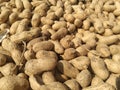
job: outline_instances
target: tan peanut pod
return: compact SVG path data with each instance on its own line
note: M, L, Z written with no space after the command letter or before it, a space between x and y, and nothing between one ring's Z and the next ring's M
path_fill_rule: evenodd
M11 75L7 75L9 76L2 77L0 80L0 90L15 90L13 89L20 90L28 90L29 88L29 83L27 79L19 77L14 75L13 76Z
M3 23L7 21L9 17L10 13L10 11L6 9L2 11L0 15L0 23Z
M90 61L88 57L84 56L80 56L78 57L77 57L69 61L71 64L79 70L83 70L88 68L90 64Z
M85 88L86 87L90 84L92 80L92 76L90 72L87 70L82 70L78 75L77 73L76 80L81 86L81 87Z
M45 16L48 9L48 5L44 2L40 4L36 7L35 6L34 13L39 13L41 17L42 16Z
M17 21L13 23L10 28L10 34L15 34L20 22L21 21Z
M30 60L35 58L35 54L31 49L26 51L25 50L24 56L26 60Z
M23 41L28 41L34 38L39 36L41 31L40 32L40 28L33 28L35 29L31 29L30 31L24 31L20 33L15 34L10 37L11 41L17 43L21 43Z
M55 41L51 40L51 41L54 45L54 51L59 54L60 54L64 53L64 49L60 43L59 41Z
M17 11L22 11L24 7L23 4L22 0L15 0L15 4L17 9L19 10Z
M51 36L51 39L55 40L59 40L65 36L66 36L68 32L66 28L60 28L58 31Z
M49 30L47 29L51 29L51 26L46 24L41 27L42 31ZM52 31L53 31L53 30L52 29Z
M67 35L60 40L60 44L66 49L67 48L72 48L74 45L72 41L71 41L73 37L69 35Z
M69 32L72 33L76 31L76 26L75 25L68 22L67 23L67 27Z
M56 5L57 1L55 0L48 0L51 5Z
M28 76L42 73L42 72L54 70L54 68L55 68L57 63L57 59L53 58L46 57L46 58L35 59L29 60L26 62L25 67L25 72Z
M63 8L59 7L58 10L55 10L55 14L57 17L61 17L62 16L64 11L63 12Z
M45 24L50 25L52 25L54 23L53 20L49 19L45 17L42 17L41 19L41 23L45 25Z
M104 83L104 81L99 77L95 75L95 77L93 77L91 84L91 86L99 85Z
M109 71L117 74L120 74L119 68L120 70L120 64L119 66L120 62L115 61L111 59L106 59L104 60L107 67ZM113 66L114 66L114 67L113 68Z
M14 12L10 14L9 19L9 23L12 24L17 21L18 17L18 14Z
M6 63L7 59L5 55L0 53L0 66L4 65Z
M26 78L27 80L27 75L24 73L20 73L16 76L23 78Z
M27 46L28 47L26 48L31 50L34 44L38 42L40 42L46 40L46 37L37 37L39 38L35 38L28 42Z
M118 53L120 53L120 49L119 45L112 45L108 48L110 48L110 52L113 56L114 55Z
M74 25L79 28L80 27L82 26L82 20L79 19L75 19L74 21Z
M78 54L76 50L77 49L72 48L68 48L66 49L65 50L63 55L63 59L66 60L70 60L78 56L76 55Z
M43 83L42 78L38 75L31 75L29 78L29 82L32 89L35 90L40 90L42 85L43 85ZM47 89L42 89L45 90Z
M104 36L109 36L113 35L113 31L110 29L105 29ZM116 28L116 30L117 30L117 29ZM115 30L115 32L116 32L116 31Z
M95 30L95 31L100 34L104 33L105 30L104 29L102 21L99 19L94 19L94 24L93 22Z
M110 5L104 4L103 9L104 11L111 12L115 10L116 8L116 6L114 5Z
M38 13L34 13L32 17L31 23L33 27L38 27L40 24L40 14Z
M97 35L98 41L98 43L103 43L109 45L116 43L119 39L120 38L116 35L107 36L103 36Z
M56 70L55 72L55 76L56 80L60 82L64 82L68 80L69 78L65 75Z
M11 56L9 51L5 50L1 45L0 47L0 54L7 55L7 56Z
M119 82L120 78L119 80L120 74L111 74L109 78L107 79L106 83L107 83L115 87L117 89L115 90L119 90L120 89Z
M43 57L43 59L47 57L56 59L57 61L58 58L56 53L52 51L39 50L36 54L36 58L38 59L42 59Z
M5 31L6 28L7 30L10 26L6 23L2 23L0 26L0 30L3 31Z
M20 33L24 31L27 31L28 30L27 27L29 23L29 20L28 19L24 19L22 20L21 20L17 28L17 29L16 33Z
M58 62L57 67L60 72L71 78L75 78L79 72L78 69L77 69L71 65L68 61L62 60Z
M58 22L54 22L56 23L52 25L52 29L56 30L60 30L59 29L67 26L67 23L64 21L60 21Z
M6 50L10 52L11 52L11 50L17 49L17 44L16 44L9 39L7 38L3 40L2 43L2 47ZM8 46L9 46L9 47L8 48Z
M64 17L67 22L73 23L75 19L72 14L64 14Z
M49 84L55 82L56 80L52 72L48 71L49 72L44 72L42 75L42 79L45 84Z
M53 50L54 46L54 44L52 42L48 41L41 41L43 42L38 42L33 45L33 50L34 52L38 52L40 50L45 50L49 51Z
M55 20L57 17L55 14L55 12L51 12L47 13L47 16L45 16L49 19Z
M102 80L106 80L109 76L109 72L106 66L105 67L105 63L103 59L99 58L100 57L93 55L94 56L89 56L88 54L88 58L89 57L91 61L91 65L92 69L97 76L99 76Z
M78 82L74 79L71 79L66 81L63 83L67 86L72 90L81 90L81 88Z
M32 7L31 2L28 0L22 0L24 8L26 9L30 9L31 11Z
M84 56L85 54L86 56L89 50L90 50L90 46L86 44L84 44L76 48L76 51L80 54L78 55L83 55Z
M32 15L31 10L29 9L24 9L19 15L20 18L26 19L30 19Z
M109 57L110 55L109 47L105 44L101 43L96 46L96 51L98 51L101 55L101 57Z
M103 89L110 90L116 90L115 87L107 83L103 83L98 85L92 86L88 86L90 87L83 88L83 90L105 90Z
M70 88L66 87L67 86L60 82L54 82L46 85L48 88L49 89L39 89L42 90L56 90L54 89L58 90L62 90L60 89L64 90L68 90ZM56 86L56 87L55 88L55 86Z
M14 63L6 63L6 64L0 67L0 71L4 76L13 75L17 75L18 69L15 65Z
M115 34L119 34L120 32L120 30L119 25L115 25L112 29L112 32Z

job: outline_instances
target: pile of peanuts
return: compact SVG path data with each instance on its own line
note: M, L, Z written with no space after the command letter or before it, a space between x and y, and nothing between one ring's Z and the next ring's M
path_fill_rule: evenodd
M0 0L0 38L8 29L9 31L5 37L1 42L0 47L0 90L120 90L120 28L120 0ZM3 87L4 83L6 85Z

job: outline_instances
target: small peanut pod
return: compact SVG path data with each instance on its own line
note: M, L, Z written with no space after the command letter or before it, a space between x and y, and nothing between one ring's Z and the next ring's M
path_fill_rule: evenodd
M76 50L80 56L81 54L82 56L87 55L88 52L90 48L90 46L86 44L84 46L84 44L76 48Z
M104 60L96 56L89 56L89 57L91 61L91 65L92 69L96 75L100 77L102 80L106 80L108 78L109 74L109 72L106 66L105 67L105 62L103 61Z
M67 88L66 85L62 84L64 83L58 82L55 82L45 85L49 88L47 89L46 90L69 90L68 86ZM39 89L41 90L45 90L46 89Z
M22 41L27 41L31 40L31 39L36 37L39 36L40 32L40 28L35 28L29 31L24 31L20 33L15 34L10 37L11 41L16 43L20 43Z
M98 44L96 47L96 51L98 51L101 55L101 57L109 57L110 55L109 47L105 44Z
M69 78L65 75L61 73L57 70L56 69L55 76L56 80L60 82L64 82L68 80Z
M67 35L68 32L66 28L62 28L60 29L55 33L51 36L51 39L56 40L58 40L62 38Z
M35 54L31 49L26 51L25 50L24 56L26 60L30 60L35 58Z
M115 90L119 90L120 86L119 85L118 87L119 83L120 78L119 80L120 75L118 74L111 74L109 78L107 79L106 83L107 83L115 87L117 89Z
M20 33L24 31L27 31L28 29L29 20L28 19L25 19L21 20L17 28L16 33Z
M33 45L33 50L34 52L38 52L40 50L47 50L48 51L53 50L54 46L54 44L52 42L48 41L40 41L42 42L38 42Z
M104 30L102 21L99 19L94 19L94 27L96 32L100 34L104 33L105 30Z
M71 65L68 61L62 60L58 62L57 67L60 72L71 78L75 78L79 72L78 69L77 69Z
M44 37L37 37L39 38L35 38L28 42L27 45L27 49L32 49L33 45L36 43L46 40L46 38Z
M81 89L79 84L75 79L71 79L64 82L64 84L70 88L72 90L80 90Z
M10 28L10 34L15 34L20 23L20 21L17 21L13 23Z
M67 22L73 23L75 19L72 14L64 14L64 17Z
M120 46L118 45L112 45L108 48L110 49L110 53L113 55L118 54L116 53L120 53Z
M4 65L5 64L7 59L5 55L0 53L0 66Z
M67 48L69 49L65 49L63 56L63 59L66 60L70 60L76 57L77 57L77 53L76 49L72 48Z
M40 24L40 14L36 13L34 14L33 14L32 18L31 23L33 27L38 27Z
M11 14L10 13L9 19L9 23L12 24L17 21L18 17L18 14L14 12Z
M51 51L40 50L36 53L36 57L37 59L48 58L48 57L51 58L56 59L57 61L58 58L55 52Z
M107 36L103 36L97 35L98 40L99 38L98 43L103 43L108 45L116 43L119 39L120 38L116 35Z
M14 63L8 63L6 64L1 67L0 66L0 71L4 76L13 75L17 75L18 69L17 71L18 67L17 69Z
M115 25L112 29L112 32L115 34L120 34L120 30L119 25Z
M67 26L67 23L64 21L60 21L58 22L59 21L55 22L52 26L52 29L55 30L59 30L59 29Z
M54 21L46 17L42 17L41 19L41 23L45 25L45 24L50 25L51 25L55 22Z
M68 48L72 48L74 45L74 43L72 41L73 37L71 35L67 35L60 40L60 44L66 49Z
M29 19L31 18L32 14L30 10L31 9L24 9L19 15L20 18Z
M52 72L44 72L42 75L42 79L45 84L49 84L55 82L56 81L54 76Z
M0 80L0 90L28 90L29 88L29 83L27 79L19 77L14 75L13 76L11 75L7 75L9 76L2 77Z
M3 23L7 21L9 17L10 13L10 11L6 9L2 11L0 15L0 23Z
M61 44L57 41L55 41L51 40L51 41L54 45L54 51L59 54L60 54L64 53L64 49Z
M120 74L120 62L115 61L111 59L105 59L105 63L109 71L115 73Z
M107 83L102 83L104 84L94 85L96 86L91 86L81 89L84 90L105 90L103 89L108 90L116 90L115 87L114 87L111 85Z
M23 0L15 0L15 4L18 10L18 11L22 11L24 7L22 1Z
M73 59L69 61L73 66L80 70L83 70L88 68L90 64L90 61L88 57L84 56L80 56L78 57Z
M40 90L42 85L43 85L43 83L42 78L38 75L32 75L30 76L29 77L29 81L30 85L33 90ZM44 90L46 90L45 88Z
M53 70L55 67L57 63L57 60L53 58L48 58L50 57L46 58L48 57L40 59L33 59L26 62L25 67L25 73L30 76L31 75L33 75L44 72L45 71Z
M114 5L114 1L108 1L104 4L103 9L104 11L111 12L115 10L116 8L115 3Z
M23 5L25 9L30 9L31 11L32 7L32 6L29 0L22 0Z
M81 87L85 88L86 87L90 84L92 80L92 76L90 72L88 70L84 70L82 71L78 74L77 74L76 78L77 82L81 85Z
M93 77L91 84L91 86L99 85L104 83L104 81L99 77L95 75L95 77Z

